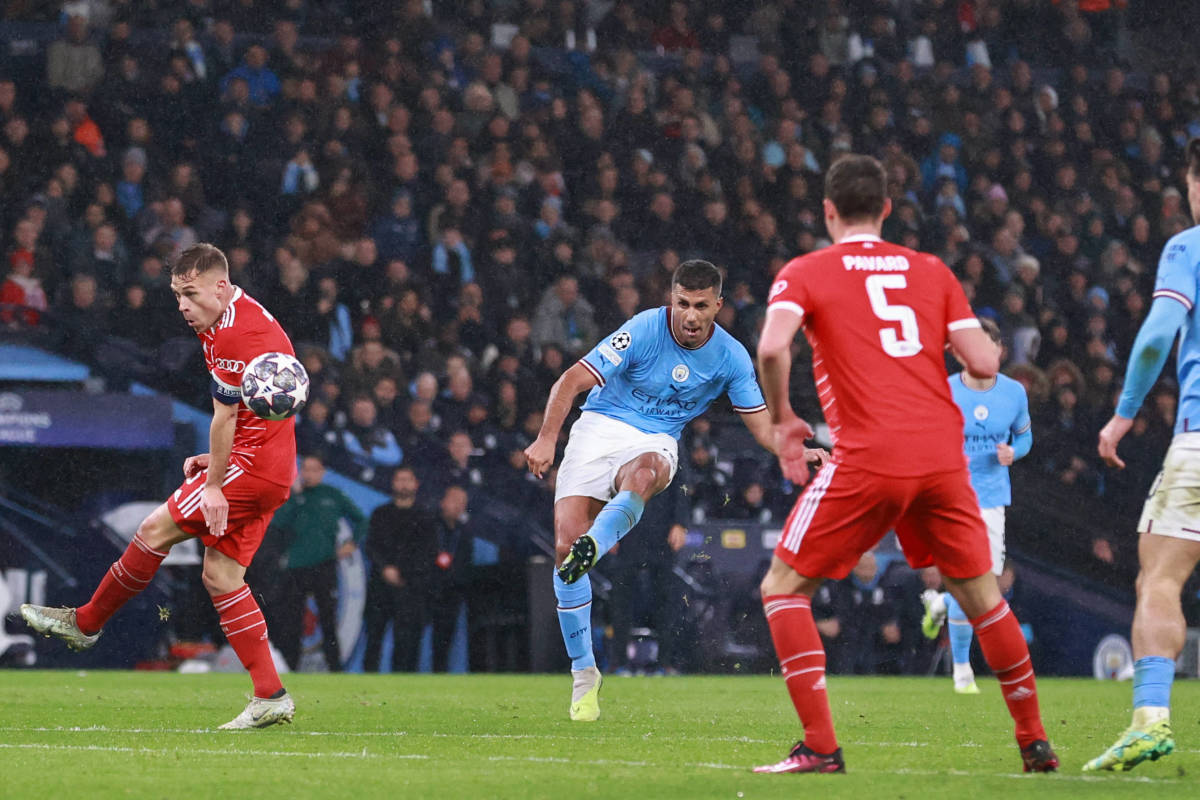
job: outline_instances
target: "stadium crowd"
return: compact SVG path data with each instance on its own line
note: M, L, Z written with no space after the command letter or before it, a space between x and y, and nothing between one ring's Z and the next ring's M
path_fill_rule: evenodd
M884 230L890 240L935 253L954 269L978 311L998 321L1006 341L1005 370L1029 390L1036 444L1022 468L1065 495L1127 515L1135 512L1170 439L1175 387L1157 388L1122 452L1130 466L1122 475L1103 472L1095 455L1095 434L1111 412L1133 337L1148 308L1159 250L1169 236L1191 225L1180 190L1181 146L1200 131L1200 79L1167 71L1135 75L1118 58L1119 3L1040 0L808 0L606 3L533 0L375 3L244 0L67 3L39 73L0 70L0 226L4 279L0 325L37 327L53 316L63 353L94 362L107 336L159 357L184 335L167 285L170 258L198 240L223 247L237 283L263 302L290 332L314 381L313 397L298 425L300 451L388 492L397 466L412 466L430 510L458 485L472 498L499 498L549 528L553 480L529 476L521 452L536 435L547 390L564 368L636 311L665 302L671 272L683 258L706 257L728 272L720 322L753 352L771 278L789 258L825 245L821 207L822 171L843 152L873 153L886 164L895 209ZM720 413L693 425L683 440L683 522L725 518L781 522L797 493L766 455L738 446ZM821 416L810 376L795 370L795 406L814 422ZM1099 563L1115 559L1113 543L1099 534L1090 549ZM758 47L750 61L734 52L747 35Z

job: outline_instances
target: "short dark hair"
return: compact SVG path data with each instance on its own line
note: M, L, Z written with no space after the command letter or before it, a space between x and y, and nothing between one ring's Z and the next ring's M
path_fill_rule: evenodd
M1185 151L1189 174L1196 177L1200 177L1200 137L1194 137L1188 141Z
M227 274L229 270L228 262L224 253L214 245L207 243L198 243L189 247L182 252L171 267L171 275L182 277L192 273L201 274L217 268Z
M825 197L831 201L842 219L848 222L878 219L882 215L887 194L887 177L883 165L875 158L865 155L849 154L836 161L828 170L825 180Z
M693 291L714 288L717 297L722 296L723 278L721 271L710 262L699 259L691 259L681 263L674 272L672 280L672 286L678 286L683 289Z
M983 332L988 335L991 340L997 344L1003 344L1003 339L1001 331L996 322L989 318L981 317L979 320Z

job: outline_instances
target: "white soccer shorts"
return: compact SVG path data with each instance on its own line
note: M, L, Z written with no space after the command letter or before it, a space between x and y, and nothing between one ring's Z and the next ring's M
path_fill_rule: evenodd
M572 427L563 459L558 472L555 491L555 501L567 496L587 496L606 502L612 499L617 491L615 482L619 469L643 453L657 453L668 460L673 481L678 465L678 446L674 436L662 433L653 434L643 432L626 423L598 413L585 411Z
M986 508L981 508L980 512L987 530L992 561L992 573L998 576L1002 573L1005 559L1005 522L1006 508L1001 506Z
M1191 540L1200 542L1200 432L1178 434L1174 436L1164 460L1163 468L1153 482L1139 521L1138 532Z

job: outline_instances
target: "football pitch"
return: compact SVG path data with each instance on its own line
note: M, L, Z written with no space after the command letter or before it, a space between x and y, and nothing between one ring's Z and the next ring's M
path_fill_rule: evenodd
M213 730L240 712L250 685L243 675L56 671L4 671L0 681L0 795L16 799L265 797L328 798L631 798L778 798L803 796L873 798L1000 797L1035 791L1039 797L1195 797L1200 780L1200 683L1183 681L1174 686L1176 754L1123 775L1083 775L1079 767L1113 741L1128 722L1131 685L1082 679L1041 680L1042 713L1063 766L1058 775L1024 775L996 681L980 679L981 696L956 696L948 679L831 677L828 684L848 770L847 775L753 775L751 766L781 759L800 732L781 679L765 677L607 678L601 696L603 715L597 724L573 723L567 719L568 676L285 675L298 707L295 724L244 733Z

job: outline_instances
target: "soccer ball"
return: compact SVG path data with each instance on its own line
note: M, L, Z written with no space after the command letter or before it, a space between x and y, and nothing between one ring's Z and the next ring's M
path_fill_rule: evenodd
M270 420L281 420L289 418L298 412L306 405L309 388L309 378L303 366L294 356L279 352L269 352L260 355L251 360L243 373L240 390L243 402L258 417Z

